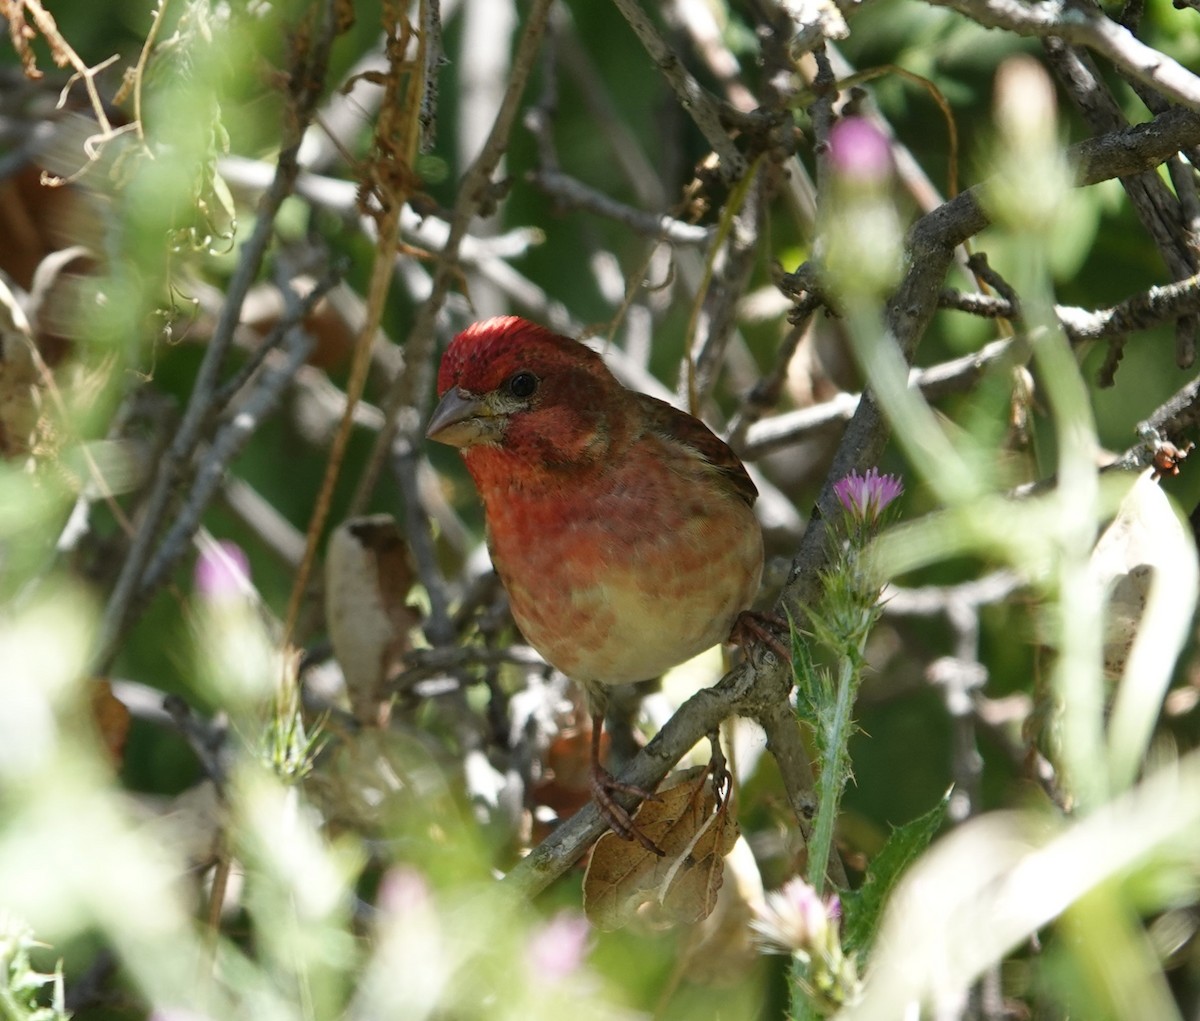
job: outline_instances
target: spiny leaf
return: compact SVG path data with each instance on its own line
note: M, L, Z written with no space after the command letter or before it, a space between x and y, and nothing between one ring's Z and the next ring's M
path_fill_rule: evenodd
M883 848L871 863L865 883L860 889L845 894L842 899L846 919L843 937L843 945L847 953L866 948L873 937L889 894L902 874L924 852L944 823L951 793L948 789L937 805L924 814L904 825L894 829Z

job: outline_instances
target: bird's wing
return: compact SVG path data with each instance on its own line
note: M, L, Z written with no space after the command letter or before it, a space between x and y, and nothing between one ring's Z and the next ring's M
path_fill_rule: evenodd
M663 401L643 393L633 393L651 431L672 442L683 444L696 452L702 460L712 467L715 471L747 505L753 505L758 495L757 489L741 461L728 445L711 431L703 422Z

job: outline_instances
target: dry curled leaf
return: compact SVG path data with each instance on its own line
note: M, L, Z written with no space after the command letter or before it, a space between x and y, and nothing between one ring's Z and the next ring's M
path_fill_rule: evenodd
M419 623L419 614L405 603L414 578L406 544L393 518L384 514L347 520L331 536L326 561L326 611L328 630L335 655L342 668L354 716L366 725L379 725L386 722L390 700L385 683L409 646L408 631Z
M738 826L728 799L719 809L705 767L697 767L675 775L667 788L658 791L658 800L643 802L634 817L637 827L665 853L661 858L610 832L600 839L594 849L584 883L584 909L590 921L599 929L610 930L622 927L640 913L660 924L690 924L706 918L713 910L723 878L724 856L731 850L738 836Z
M190 870L205 869L214 864L220 851L223 831L227 823L225 805L215 784L210 780L203 780L174 797L162 812L158 821L157 832L163 845L184 860Z
M580 725L564 728L550 744L545 753L545 771L540 781L535 784L532 791L532 801L535 806L552 809L559 820L568 819L592 800L590 776L591 766L591 726L584 713L580 718ZM600 735L600 761L607 761L611 741L609 733L605 732Z
M127 707L114 695L110 681L100 679L93 683L91 698L91 714L102 741L114 765L120 767L130 727L130 713Z
M0 179L0 236L7 241L0 249L0 269L20 288L32 290L36 269L52 252L76 243L100 241L100 226L91 201L80 186L52 187L43 182L41 168L33 163L25 163ZM28 130L32 134L35 128L30 122Z
M359 300L348 287L340 286L331 289L314 303L302 320L304 328L315 338L316 345L308 359L309 364L325 370L335 370L345 365L354 349L357 331L364 314ZM277 287L265 284L251 290L243 309L242 322L261 336L268 336L289 314L288 304ZM319 283L314 277L301 275L293 279L290 285L294 293L293 299L307 299Z
M688 981L703 986L732 985L744 980L747 971L761 955L750 923L764 901L763 880L754 854L745 838L739 836L724 860L728 880L721 885L713 913L690 932L681 949L681 964Z
M1182 525L1172 509L1166 496L1148 473L1143 473L1123 501L1115 518L1099 539L1091 557L1091 566L1098 582L1110 591L1105 634L1104 659L1105 676L1111 681L1123 677L1157 575L1167 591L1181 593L1187 588L1182 574L1194 572L1194 559Z
M35 446L42 403L40 380L33 352L32 331L24 311L16 296L0 277L0 457L7 459L21 459L31 453Z

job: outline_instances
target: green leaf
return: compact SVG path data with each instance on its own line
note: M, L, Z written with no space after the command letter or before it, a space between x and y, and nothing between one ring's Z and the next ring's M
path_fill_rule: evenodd
M844 914L843 946L848 954L863 949L870 944L891 891L902 874L926 849L942 826L947 812L951 790L947 790L941 800L929 811L908 823L893 830L884 847L871 863L866 880L858 890L846 893L842 898Z
M796 710L800 720L811 725L815 728L819 726L819 709L822 700L817 697L818 685L818 670L813 661L806 638L810 637L798 628L789 615L793 677L797 691Z

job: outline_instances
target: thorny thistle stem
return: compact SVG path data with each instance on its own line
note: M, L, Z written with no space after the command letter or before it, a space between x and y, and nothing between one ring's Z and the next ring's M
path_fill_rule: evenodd
M797 711L813 725L821 758L817 813L808 853L808 884L796 878L777 898L776 906L789 906L782 916L804 919L803 925L782 928L807 933L806 938L792 948L792 1017L805 1018L830 1014L856 996L859 986L855 961L842 953L839 929L841 907L835 894L822 898L842 793L851 774L848 745L854 730L853 709L862 676L867 639L880 613L878 604L882 583L866 551L882 526L886 510L904 490L900 480L871 469L863 476L853 472L833 487L844 514L830 533L838 546L826 575L822 602L810 619L817 645L831 652L836 666L815 666L803 644L794 640L800 654L793 657L797 676Z

